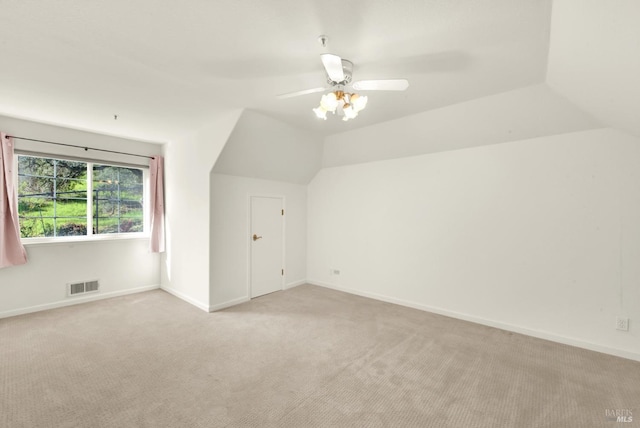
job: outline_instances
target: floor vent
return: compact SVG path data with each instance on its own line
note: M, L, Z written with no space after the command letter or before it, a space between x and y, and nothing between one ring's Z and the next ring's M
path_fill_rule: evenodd
M73 296L90 293L94 293L99 291L99 284L98 280L91 280L91 281L68 283L67 286L68 296Z

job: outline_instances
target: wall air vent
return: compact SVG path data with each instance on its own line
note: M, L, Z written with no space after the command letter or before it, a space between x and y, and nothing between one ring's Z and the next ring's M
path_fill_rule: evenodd
M88 281L69 283L67 285L67 293L69 297L84 294L90 293L94 293L99 291L99 280L92 280Z
M97 292L99 288L99 284L97 280L92 280L94 281L89 281L85 282L85 293L93 292Z

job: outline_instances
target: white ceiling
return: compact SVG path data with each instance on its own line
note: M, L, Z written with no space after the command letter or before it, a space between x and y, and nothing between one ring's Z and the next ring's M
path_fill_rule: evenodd
M322 166L322 155L323 149L322 138L297 129L279 121L250 110L244 110L229 137L214 166L213 171L215 173L301 184L308 184Z
M600 128L602 124L559 95L546 84L539 84L427 111L363 128L326 137L323 146L323 167L346 165L419 155L423 154L463 149L486 145L534 139L541 137Z
M553 7L552 32L547 81L551 87L584 110L597 117L608 126L624 130L640 137L640 0L555 0Z
M103 2L78 0L38 1L0 0L2 20L0 27L0 114L150 141L162 142L175 139L203 126L215 112L232 107L250 108L302 129L328 135L545 81L551 24L551 0L405 0L401 1L331 0L246 0L189 0L112 0ZM410 80L409 90L399 93L370 92L369 105L356 120L345 123L333 117L321 122L310 111L318 103L319 93L287 100L275 100L275 94L322 86L325 78L318 54L332 52L355 62L354 80L403 77ZM323 50L316 40L321 33L330 36L328 49Z

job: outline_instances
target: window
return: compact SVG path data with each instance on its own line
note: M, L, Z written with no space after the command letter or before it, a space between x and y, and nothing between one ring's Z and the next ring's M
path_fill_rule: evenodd
M93 211L93 234L143 232L143 172L139 169L93 164L93 184L92 189Z
M80 236L144 232L144 170L137 168L107 165L60 159L18 155L18 174L19 178L18 207L22 238Z

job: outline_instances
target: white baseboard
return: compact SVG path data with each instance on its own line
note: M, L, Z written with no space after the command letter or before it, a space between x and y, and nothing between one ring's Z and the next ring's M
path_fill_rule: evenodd
M177 290L171 287L165 286L160 286L161 289L186 302L206 312L210 312L209 305L196 300L180 291Z
M285 290L299 286L307 283L307 281L303 279L303 280L296 281L289 283L284 286L284 290Z
M67 300L63 300L50 303L12 310L8 311L0 312L0 318L4 318L31 313L74 305L100 300L137 293L148 291L161 288L159 285L149 285L151 286L146 286L123 290L103 293L102 292L82 297L74 297Z
M220 310L240 304L251 300L247 295L242 297L225 302L219 304L213 305L209 307L209 312L214 312ZM300 285L306 284L308 282L305 280L298 280L300 281L295 281L284 285L283 290L291 289Z
M364 292L357 290L316 280L308 280L307 283L356 295L399 305L467 321L513 332L572 346L616 356L636 361L640 361L640 353L604 346L581 340L556 334L550 332L531 329L494 320L478 317L427 305L404 300L375 293Z
M247 295L242 297L225 302L219 304L213 305L209 307L209 312L214 312L220 310L240 304L251 300ZM300 285L306 284L308 282L305 280L299 280L284 285L283 290L291 289Z
M251 299L247 296L246 296L239 298L235 299L225 302L219 304L213 305L209 307L209 312L214 312L220 310L240 304L248 301Z

